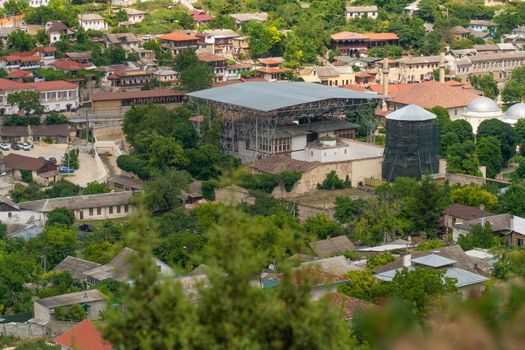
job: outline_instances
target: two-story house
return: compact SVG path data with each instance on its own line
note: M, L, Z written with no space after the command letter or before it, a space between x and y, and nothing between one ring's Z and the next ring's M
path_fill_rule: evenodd
M197 55L198 60L208 65L213 68L215 77L214 80L216 82L221 82L225 80L225 75L227 64L227 58L209 53L202 52Z
M345 9L345 18L348 20L359 18L367 18L376 19L378 16L378 10L377 6L346 6Z
M171 51L174 56L175 56L185 49L191 49L195 51L198 49L198 38L192 35L188 34L184 32L172 32L172 33L161 35L160 38L162 47Z
M109 29L108 23L104 19L103 17L98 14L94 13L83 13L78 15L78 18L80 27L86 30L105 31Z
M138 50L141 42L142 41L132 33L118 33L114 34L104 34L103 40L105 44L108 48L115 45L119 45L127 52Z
M66 36L68 31L68 27L61 21L51 21L46 23L44 28L48 36L51 45L55 43L61 41L62 37Z

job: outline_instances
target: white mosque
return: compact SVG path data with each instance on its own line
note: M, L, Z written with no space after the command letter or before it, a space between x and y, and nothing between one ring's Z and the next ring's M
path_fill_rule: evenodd
M456 118L452 118L452 120L462 119L467 121L472 127L474 133L477 133L477 129L482 121L490 119L498 119L509 124L513 125L520 119L525 118L525 103L518 103L511 106L504 114L501 109L494 100L486 97L480 97L471 101L465 108L462 114Z

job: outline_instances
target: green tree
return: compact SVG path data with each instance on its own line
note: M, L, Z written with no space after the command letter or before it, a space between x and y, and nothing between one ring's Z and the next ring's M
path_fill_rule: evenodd
M221 154L218 146L210 144L204 144L195 149L190 149L185 152L188 158L188 165L187 169L191 175L201 180L206 180L217 177L219 174L220 163L223 158Z
M432 240L427 240L418 244L416 247L416 250L420 251L435 250L446 246L445 242L441 240L437 239L430 239Z
M452 145L447 148L447 171L451 173L460 173L464 174L477 176L481 176L481 172L479 170L479 160L476 153L476 148L475 144L471 140L463 143L456 143Z
M521 184L512 184L499 198L499 213L507 213L523 217L525 217L525 186Z
M482 137L477 144L477 148L476 152L481 165L486 166L487 177L494 178L501 170L503 166L503 158L501 153L501 149L500 142L496 137L492 136Z
M441 213L446 206L448 201L444 190L439 187L429 176L425 176L414 190L413 197L407 199L406 206L406 212L408 216L412 221L416 232L422 232L426 233L427 237L435 237L439 228L439 220Z
M73 256L78 245L76 234L72 231L64 226L59 226L55 225L44 228L46 229L39 235L28 241L27 246L30 254L47 262L47 269L51 269L66 257L69 255Z
M499 91L497 85L497 83L494 78L492 74L486 74L488 75L477 76L473 75L471 81L473 86L477 89L483 91L484 96L492 99L496 99L499 95Z
M8 37L7 41L7 45L8 49L15 51L25 52L26 51L30 51L36 47L36 40L32 36L25 32L21 30L16 30L11 33Z
M362 212L366 204L366 201L360 199L354 200L350 197L346 196L338 196L335 200L335 211L334 216L338 222L342 223L346 223L351 221L358 217Z
M36 38L37 42L42 45L44 46L48 46L49 44L49 38L45 30L41 29L37 32Z
M32 305L31 292L24 287L24 284L32 279L36 266L32 260L20 253L9 253L2 251L0 254L0 309L3 314L12 314L31 310Z
M519 119L514 126L514 128L516 135L517 144L519 145L521 155L525 154L525 119Z
M344 276L352 282L338 286L338 292L339 292L352 297L374 303L378 302L380 298L384 297L387 290L383 282L379 280L368 270L362 270L350 271Z
M367 269L372 270L395 261L395 258L391 253L387 252L385 253L377 254L367 257L367 261L366 265Z
M45 195L50 198L66 197L75 196L80 194L80 186L74 184L66 180L62 179L52 184L52 185L44 191Z
M397 272L389 286L390 295L395 298L402 300L408 304L416 316L421 317L425 316L430 309L431 303L436 303L436 299L438 299L446 294L453 293L457 291L455 280L444 276L446 270L438 269L433 269L416 267L415 269L409 270L405 268Z
M179 81L181 89L185 91L190 92L201 90L208 88L213 84L214 75L214 71L210 66L205 63L197 61L181 72L179 76Z
M452 202L478 208L483 206L485 210L491 211L496 209L498 204L498 198L493 194L475 185L468 185L461 187L453 188L450 195Z
M113 258L114 254L114 249L112 244L106 241L100 242L94 242L82 249L82 255L84 259L101 264L106 264Z
M63 225L69 227L73 225L75 221L75 217L74 213L70 210L66 208L55 208L47 214L47 218L46 225L50 226L58 224L59 225Z
M9 0L7 1L6 1L3 7L6 15L11 16L15 15L19 15L26 11L29 7L28 1L24 0Z
M52 111L46 117L44 121L45 126L46 125L63 124L67 124L68 122L68 118L62 114Z
M510 78L506 80L505 85L502 91L501 96L502 100L506 103L514 103L521 102L525 97L525 67L520 67L513 69Z
M178 206L182 203L179 198L181 192L190 182L191 178L188 173L181 171L169 170L163 173L157 173L151 180L147 182L144 188L144 193L145 195L144 202L147 208L153 211L165 211Z
M515 154L516 144L516 135L511 125L504 122L498 119L491 119L489 120L485 120L481 122L478 128L477 137L480 139L487 136L493 136L497 138L500 143L501 153L503 157L504 164L506 164L511 157Z
M492 228L489 222L484 225L477 224L473 226L468 234L462 235L458 238L458 243L464 251L470 250L476 248L486 248L484 249L492 248L498 245L499 241L497 237L492 233Z
M347 177L344 181L340 179L339 178L336 172L337 171L332 171L328 173L327 172L325 180L322 183L317 185L318 190L319 189L328 190L334 190L339 189L350 188L351 184L348 179L348 175Z
M17 106L19 110L24 112L27 117L32 113L37 115L41 115L44 111L44 107L40 104L40 93L37 91L20 91L18 92L10 93L7 98L8 103L13 106Z
M306 232L313 235L319 239L325 239L329 237L334 237L343 235L347 234L347 230L346 230L339 224L331 219L325 214L317 214L319 215L312 216L307 219L304 224L304 228Z
M86 187L81 191L85 195L96 194L107 193L111 191L105 183L99 183L95 181L93 181L88 183Z

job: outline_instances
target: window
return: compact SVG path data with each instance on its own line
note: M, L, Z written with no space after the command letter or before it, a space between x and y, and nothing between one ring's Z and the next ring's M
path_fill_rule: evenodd
M12 213L10 212L8 212L8 217L11 218L12 217Z
M522 247L524 244L524 240L522 239L517 239L517 246L518 246Z
M109 209L109 214L113 214L113 206L110 206Z
M130 206L126 205L124 207L124 211L126 214L129 210L129 207Z
M99 206L97 209L97 215L101 215L101 209Z
M116 207L117 209L117 213L120 213L121 211L121 206L120 205Z
M90 208L89 211L89 215L92 216L93 216L93 208Z

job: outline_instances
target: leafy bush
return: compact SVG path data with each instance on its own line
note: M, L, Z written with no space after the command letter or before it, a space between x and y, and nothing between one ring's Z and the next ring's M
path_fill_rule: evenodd
M293 189L294 184L300 179L302 175L297 172L292 172L286 171L279 174L270 174L266 173L258 174L247 174L242 177L240 181L239 185L249 190L255 190L262 191L267 193L271 193L281 182L283 183L286 191L289 192Z
M350 183L348 175L347 175L345 180L344 181L340 179L339 178L335 171L331 171L331 172L327 174L325 179L322 184L318 184L317 187L318 189L329 190L351 188L351 183Z
M49 212L48 217L46 224L50 226L56 224L62 224L68 227L69 227L74 224L75 218L74 213L70 210L66 208L56 208Z
M291 192L296 182L300 180L302 176L302 174L298 172L285 171L280 174L281 179L283 182L285 189L287 192Z
M33 171L22 169L20 170L21 176L21 180L26 183L30 183L33 181L32 172Z
M215 191L216 185L214 181L203 181L201 187L202 192L205 199L210 200L210 201L215 199Z
M367 268L372 270L376 268L387 264L392 262L396 259L395 258L391 253L388 252L369 256L367 259Z
M73 169L78 170L79 166L79 150L77 149L72 149L68 151L70 152L66 152L64 156L64 160L63 164Z
M131 172L137 175L140 179L144 180L148 180L151 176L151 169L147 161L141 159L135 156L126 155L122 155L117 158L117 164L119 168L125 171Z

